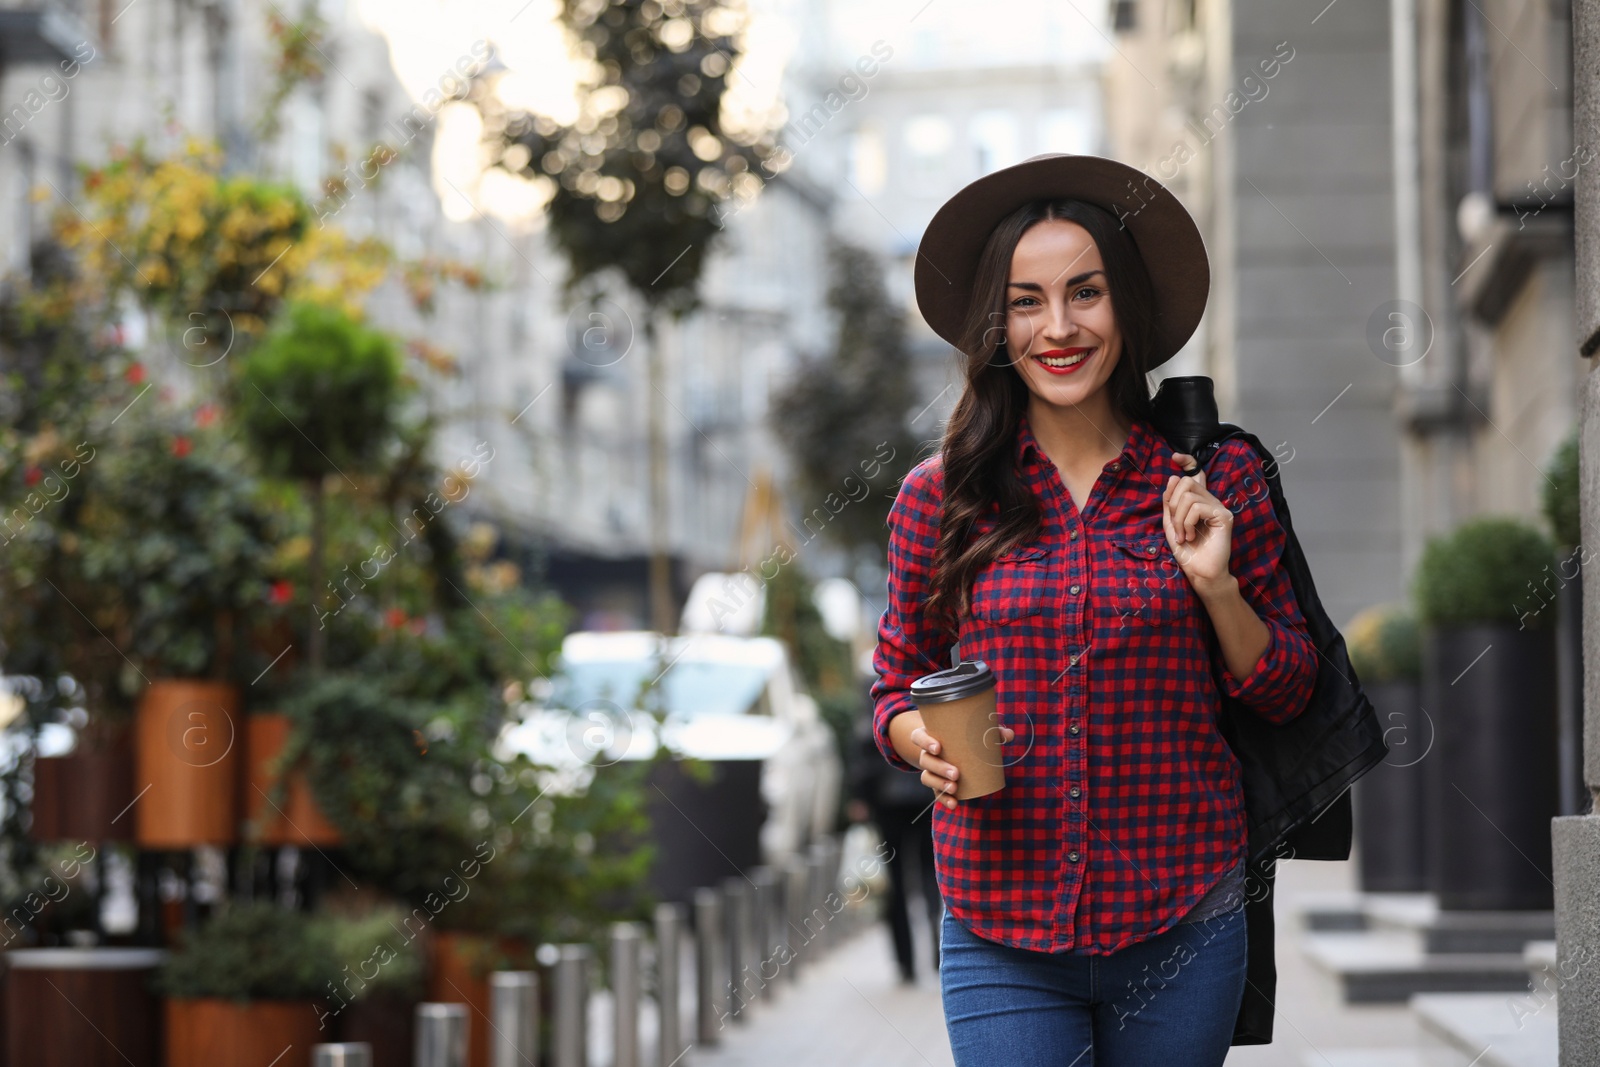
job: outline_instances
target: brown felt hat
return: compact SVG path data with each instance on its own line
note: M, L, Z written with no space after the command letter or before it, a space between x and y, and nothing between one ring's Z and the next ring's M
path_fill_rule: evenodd
M922 236L914 269L915 293L920 313L938 335L957 347L968 313L979 258L995 226L1015 209L1037 200L1077 198L1106 208L1130 230L1153 284L1158 306L1157 349L1151 356L1151 368L1171 358L1192 335L1201 318L1209 294L1210 272L1204 241L1191 215L1171 192L1143 171L1111 159L1092 155L1051 154L1037 156L976 179L952 196L936 213Z

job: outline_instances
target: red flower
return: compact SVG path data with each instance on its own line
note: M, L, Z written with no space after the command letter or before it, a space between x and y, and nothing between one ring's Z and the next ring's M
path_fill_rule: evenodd
M25 470L23 477L24 484L29 487L37 485L44 475L38 466L31 466Z
M125 373L126 380L131 384L137 385L142 383L145 379L146 373L142 363L135 362L130 364Z
M270 604L281 605L289 603L293 596L293 584L287 580L279 580L272 583L268 597Z
M403 609L397 608L391 608L385 614L385 621L387 626L394 629L398 629L406 624L408 617Z
M219 413L215 404L207 403L202 405L195 411L195 421L197 426L203 428L208 427L216 421Z
M188 456L192 451L192 442L187 436L179 435L174 438L172 442L171 449L173 455L178 458L183 458Z

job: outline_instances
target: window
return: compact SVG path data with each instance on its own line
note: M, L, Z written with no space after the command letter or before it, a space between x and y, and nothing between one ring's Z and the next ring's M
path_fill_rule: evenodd
M975 149L977 173L981 175L1020 161L1018 146L1018 126L1015 116L1008 111L994 110L977 113L972 121L970 133Z

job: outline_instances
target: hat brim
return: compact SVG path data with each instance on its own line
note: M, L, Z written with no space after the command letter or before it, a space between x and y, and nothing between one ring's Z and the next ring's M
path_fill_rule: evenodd
M1178 352L1197 329L1209 295L1210 267L1203 239L1191 215L1170 191L1141 170L1108 158L1090 155L1051 154L1035 157L977 179L952 196L933 217L921 238L914 269L915 294L920 313L939 336L958 348L968 314L979 258L995 226L1018 207L1039 200L1072 198L1094 203L1113 213L1131 233L1154 287L1158 310L1156 351L1150 353L1149 368L1165 362Z

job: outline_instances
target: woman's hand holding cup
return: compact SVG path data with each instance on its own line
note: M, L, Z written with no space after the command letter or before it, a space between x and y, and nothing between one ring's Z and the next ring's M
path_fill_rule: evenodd
M938 739L929 734L925 726L919 723L910 731L909 740L918 748L916 764L922 769L921 783L935 791L938 801L942 801L948 809L955 809L957 802L955 795L960 768L940 757L942 747ZM1011 741L1015 736L1014 731L1002 725L999 729L1002 743Z

